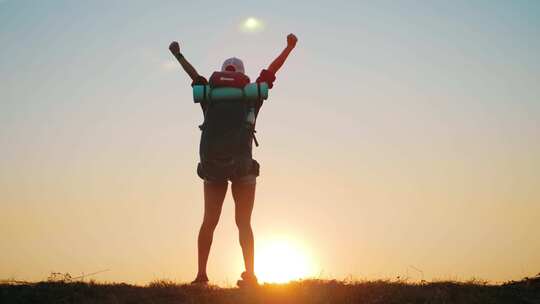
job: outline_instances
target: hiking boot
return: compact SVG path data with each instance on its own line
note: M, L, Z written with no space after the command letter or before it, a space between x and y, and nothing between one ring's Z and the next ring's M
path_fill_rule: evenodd
M241 274L241 278L243 279L237 281L237 286L241 288L244 288L255 287L259 286L257 278L254 273L250 273L244 272Z

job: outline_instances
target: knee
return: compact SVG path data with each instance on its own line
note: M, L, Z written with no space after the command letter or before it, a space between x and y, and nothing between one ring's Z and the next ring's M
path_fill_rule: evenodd
M251 226L250 221L251 220L239 217L237 217L235 218L236 224L237 226L240 231L243 231L251 229Z
M204 219L202 224L201 226L201 230L213 232L217 226L219 219Z

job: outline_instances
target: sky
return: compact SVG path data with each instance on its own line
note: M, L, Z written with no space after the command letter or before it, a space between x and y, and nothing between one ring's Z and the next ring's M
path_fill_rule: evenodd
M540 7L539 1L246 1L197 3L193 1L47 1L1 0L0 13L0 279L43 280L52 272L69 272L72 276L107 270L92 277L97 280L144 284L157 279L190 281L196 274L196 239L203 212L202 183L196 173L202 112L192 100L190 80L167 50L170 42L177 39L182 52L201 75L209 76L227 57L241 57L252 80L285 48L287 33L296 33L299 42L281 70L257 121L259 147L253 151L261 166L252 221L258 257L268 255L263 248L272 242L294 244L310 267L311 277L353 279L406 278L417 280L478 278L498 282L530 276L540 272L540 241L537 230L540 214ZM234 216L234 206L229 192L216 233L208 266L209 279L221 285L233 284L243 269ZM257 31L246 31L241 24L250 17L262 22Z

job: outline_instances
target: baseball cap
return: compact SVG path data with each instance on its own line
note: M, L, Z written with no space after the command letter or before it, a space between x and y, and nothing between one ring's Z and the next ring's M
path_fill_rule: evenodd
M222 71L226 71L226 68L229 66L235 67L234 68L236 72L245 73L244 68L243 61L235 57L233 57L225 60L222 66Z

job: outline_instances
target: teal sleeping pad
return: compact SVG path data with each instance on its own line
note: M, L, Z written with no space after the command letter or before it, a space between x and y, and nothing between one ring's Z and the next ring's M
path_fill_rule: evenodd
M266 100L268 97L268 84L264 82L258 84L254 83L247 84L243 89L237 88L224 87L212 88L208 85L197 85L193 86L193 94L194 102L197 103L207 100L216 101L222 101L243 99L246 101L255 101L259 99Z

